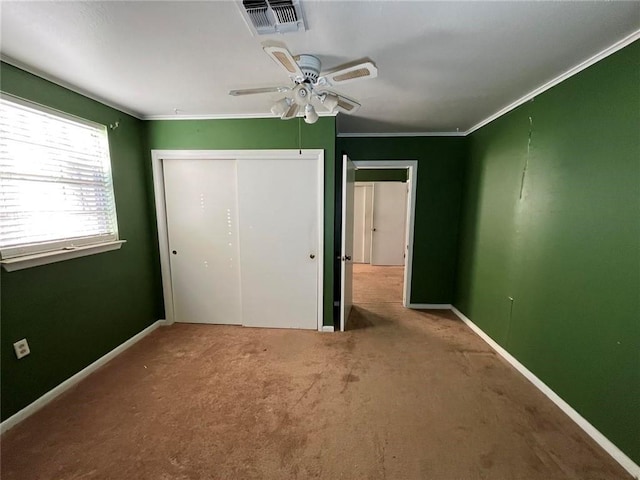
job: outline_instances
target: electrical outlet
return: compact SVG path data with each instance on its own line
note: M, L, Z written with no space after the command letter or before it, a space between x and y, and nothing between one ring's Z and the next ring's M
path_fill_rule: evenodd
M15 352L16 355L18 359L20 359L30 354L30 351L26 338L16 342L13 344Z

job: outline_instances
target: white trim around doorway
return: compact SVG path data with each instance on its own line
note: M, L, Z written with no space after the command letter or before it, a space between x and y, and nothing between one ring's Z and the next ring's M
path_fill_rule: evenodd
M407 253L404 272L403 299L403 305L408 308L411 308L411 289L413 262L414 231L418 165L418 160L376 160L372 161L364 160L352 160L357 169L408 169L408 177L407 182L410 186L408 198L407 221L406 223Z

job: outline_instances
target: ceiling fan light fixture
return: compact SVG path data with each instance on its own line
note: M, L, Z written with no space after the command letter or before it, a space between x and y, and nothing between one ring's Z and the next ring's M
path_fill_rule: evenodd
M304 111L304 119L307 124L312 124L316 123L319 117L312 104L306 104Z
M287 120L303 116L307 124L313 124L317 122L319 116L315 107L328 110L332 114L339 112L350 114L355 113L360 106L358 102L330 89L334 85L367 78L375 78L379 72L371 60L349 66L344 65L329 72L321 73L322 65L320 59L314 55L306 54L300 54L294 57L286 47L267 42L262 44L264 52L288 74L291 83L286 86L263 87L233 90L228 93L233 96L239 96L277 92L286 96L273 103L270 110L274 116ZM264 8L266 2L279 5L298 0L242 0L245 6L250 4L256 8Z
M320 97L320 101L324 107L328 109L332 113L337 106L339 102L339 98L337 95L330 93L325 93Z
M291 104L289 108L281 117L281 119L286 120L295 118L297 116L299 109L299 105L293 101L291 101Z
M279 100L271 107L271 111L273 115L280 117L286 112L288 111L291 104L292 100L286 97Z

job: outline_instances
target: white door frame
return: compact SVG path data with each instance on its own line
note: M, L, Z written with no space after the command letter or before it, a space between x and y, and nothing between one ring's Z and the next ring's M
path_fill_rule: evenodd
M286 150L151 150L155 206L157 224L165 314L168 323L174 323L175 317L170 262L166 204L164 184L164 175L163 160L183 160L250 159L312 159L317 161L318 171L318 240L317 263L318 267L317 290L317 330L322 331L323 322L324 274L324 150L320 149Z
M408 182L410 186L408 203L406 229L407 247L408 245L404 273L403 300L403 305L408 308L413 308L410 302L411 296L411 287L413 263L414 227L417 184L418 160L376 160L374 161L352 160L357 169L389 169L406 168L408 171Z
M353 251L353 199L355 180L355 172L356 166L346 154L343 154L342 183L342 215L341 238L341 284L340 307L340 331L345 331L351 311L353 302L352 292L353 276L353 265L352 261ZM348 201L350 197L351 202Z

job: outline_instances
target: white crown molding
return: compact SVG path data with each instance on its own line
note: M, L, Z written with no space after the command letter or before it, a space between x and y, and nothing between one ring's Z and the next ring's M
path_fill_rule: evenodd
M276 118L276 117L262 113L258 114L168 114L146 115L141 118L146 121L167 120L219 120L242 119L259 119Z
M546 91L620 50L629 45L640 38L640 29L634 32L601 51L584 61L571 68L508 105L476 124L464 132L433 132L411 133L343 133L338 132L337 137L342 137L347 138L352 137L356 138L361 137L412 137L425 136L423 137L467 136L486 125Z
M261 113L257 113L253 114L197 114L189 115L191 114L159 115L151 115L143 116L141 120L219 120L242 119L275 119L279 118L271 114ZM335 117L338 113L326 112L318 112L318 117ZM305 115L298 115L297 118L303 118Z
M465 136L470 134L539 95L571 77L600 61L634 42L640 38L640 29L631 34L568 70L537 88L478 123L465 132Z
M634 42L640 38L640 29L629 35L535 89L494 113L465 131L447 132L398 132L376 133L360 133L338 132L336 136L340 138L381 137L465 137L553 87L618 51ZM212 120L262 118L276 118L266 114L208 114L186 115L141 115L122 106L108 101L85 90L23 63L1 53L0 60L58 85L136 118L142 120ZM338 115L329 112L318 112L319 117Z
M62 87L88 98L140 120L144 119L141 116L141 115L121 105L109 101L88 91L62 80L41 70L30 66L13 58L0 53L0 61L13 66Z
M390 133L338 133L337 137L341 138L382 137L461 137L466 136L467 132L394 132Z

